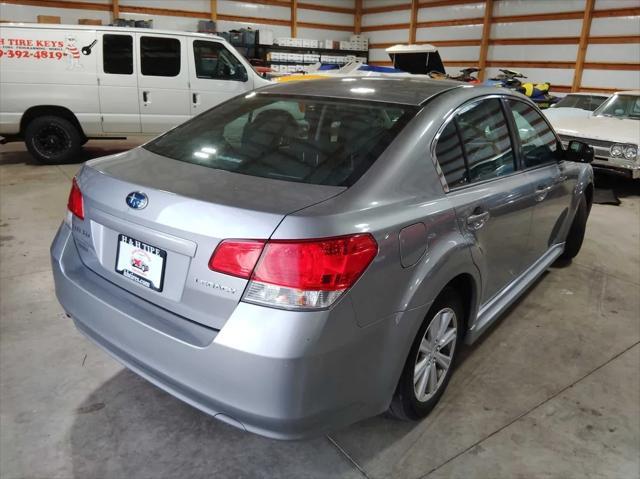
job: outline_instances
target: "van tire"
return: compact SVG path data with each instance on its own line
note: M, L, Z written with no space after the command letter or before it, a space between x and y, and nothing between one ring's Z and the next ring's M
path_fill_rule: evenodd
M585 197L581 196L574 219L566 239L564 251L560 258L564 260L572 260L579 252L583 243L589 211Z
M76 159L83 143L83 135L74 124L62 117L53 115L45 115L34 118L26 127L24 136L27 148L33 157L43 164L58 164L71 162Z
M465 310L461 296L454 288L448 286L440 294L431 307L417 333L408 356L393 398L388 411L389 416L402 420L417 420L427 416L439 401L447 386L456 364L464 333L464 320ZM456 338L450 364L437 388L431 397L421 401L416 395L414 384L414 377L416 364L422 341L431 323L436 320L438 313L445 309L455 312Z

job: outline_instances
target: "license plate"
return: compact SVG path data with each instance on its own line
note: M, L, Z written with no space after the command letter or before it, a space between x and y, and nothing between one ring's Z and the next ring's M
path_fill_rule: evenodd
M116 272L141 285L156 291L161 292L163 287L164 273L167 252L163 250L130 237L121 233L118 237L118 244L116 260Z

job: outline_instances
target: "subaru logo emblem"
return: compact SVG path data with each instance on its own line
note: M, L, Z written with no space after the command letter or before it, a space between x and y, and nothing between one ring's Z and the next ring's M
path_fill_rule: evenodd
M135 191L130 193L126 198L126 202L129 207L133 209L142 209L146 207L148 203L148 199L147 195L141 192Z

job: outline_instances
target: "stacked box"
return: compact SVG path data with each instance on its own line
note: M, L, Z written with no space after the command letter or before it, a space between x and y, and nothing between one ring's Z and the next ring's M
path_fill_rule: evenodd
M102 20L98 19L78 19L78 24L81 25L102 25Z
M245 28L241 29L242 37L242 43L246 44L247 45L254 45L256 42L256 33L254 30L250 29L243 29Z
M258 41L257 39L258 44L263 45L273 45L274 43L274 37L273 30L265 29L259 29L258 32Z
M216 24L214 21L208 20L199 20L198 23L198 30L196 30L200 33L216 33Z
M60 24L61 22L61 17L57 16L47 15L38 15L37 18L37 23L52 24Z
M135 20L135 22L134 26L137 28L153 28L153 20Z

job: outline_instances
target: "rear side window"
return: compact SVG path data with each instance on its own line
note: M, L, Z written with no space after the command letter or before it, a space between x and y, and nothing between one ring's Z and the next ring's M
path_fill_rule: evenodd
M557 161L558 146L556 137L543 118L535 109L523 102L515 100L507 100L511 108L520 140L521 145L523 162L525 167L533 167Z
M247 73L245 68L236 57L231 54L223 45L214 42L195 40L193 44L196 74L197 78L208 79L233 80L245 82L248 78Z
M164 37L155 37L143 36L140 40L141 74L147 76L153 76L174 77L179 75L181 66L180 49L180 40L174 38Z
M455 121L450 121L442 132L438 140L436 147L436 156L441 169L447 183L450 188L462 185L467 182L467 174L464 155L457 131Z
M105 34L103 37L103 72L109 74L122 74L129 75L133 73L133 38L129 35L121 35Z
M509 174L515 171L515 157L506 120L499 99L488 99L477 103L457 115L456 119L467 161L468 175L469 182L481 181Z
M351 186L367 171L394 139L398 133L416 113L417 107L375 102L327 100L307 97L288 97L253 93L242 97L237 97L183 124L144 146L148 150L170 158L207 167L253 176L311 184L337 186Z

